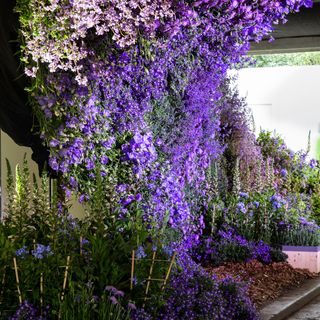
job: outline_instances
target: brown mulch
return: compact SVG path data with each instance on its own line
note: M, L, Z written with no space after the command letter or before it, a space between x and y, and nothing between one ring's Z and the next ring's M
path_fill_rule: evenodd
M307 279L318 277L318 275L305 270L292 268L288 263L283 262L277 263L273 263L269 265L265 265L257 261L252 261L248 263L231 263L218 267L209 267L205 269L210 273L216 275L219 279L223 279L227 277L230 277L249 284L248 291L249 296L258 308L262 308L264 305L280 296L290 289L301 286Z

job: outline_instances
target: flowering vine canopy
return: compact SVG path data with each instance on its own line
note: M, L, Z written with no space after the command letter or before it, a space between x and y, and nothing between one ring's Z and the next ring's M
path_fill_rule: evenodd
M224 147L219 136L221 132L221 115L224 110L223 93L227 70L240 62L249 48L250 41L259 41L271 32L273 23L285 22L287 13L298 11L301 6L311 7L312 0L120 0L18 0L16 8L20 21L21 59L25 66L25 73L31 80L32 84L29 90L40 127L41 138L50 149L49 166L63 176L65 193L76 191L81 201L88 201L97 190L97 181L102 181L105 207L122 222L131 219L133 205L142 209L143 219L150 231L161 230L168 225L177 232L187 245L197 237L203 218L192 215L192 203L187 200L185 190L190 187L205 191L205 174L209 164L223 152Z

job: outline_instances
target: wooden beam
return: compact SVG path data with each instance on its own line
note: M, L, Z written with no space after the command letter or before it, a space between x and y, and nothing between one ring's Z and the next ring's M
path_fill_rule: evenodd
M269 54L289 53L300 52L307 52L320 51L320 36L312 36L310 37L301 37L283 38L274 40L273 42L263 41L259 43L251 43L251 48L249 52L250 55Z

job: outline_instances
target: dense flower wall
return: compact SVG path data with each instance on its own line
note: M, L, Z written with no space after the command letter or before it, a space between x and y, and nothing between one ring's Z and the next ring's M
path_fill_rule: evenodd
M131 221L133 207L142 209L144 220L149 230L161 230L167 225L178 231L180 238L189 239L189 243L196 238L202 223L202 217L193 215L183 192L187 186L199 187L204 184L206 168L224 151L221 135L221 115L227 115L223 85L227 70L239 63L249 48L249 41L259 41L272 30L272 24L284 22L287 14L298 10L302 6L312 6L312 0L260 1L238 0L200 0L196 1L160 0L153 1L141 0L108 1L104 0L52 0L46 3L39 0L17 1L17 10L20 15L23 62L26 67L25 72L32 80L31 94L34 100L35 110L41 124L41 136L50 148L50 167L64 176L64 189L68 195L73 190L78 192L81 201L88 201L97 190L97 181L102 181L105 197L105 203L110 215L116 214L120 220Z

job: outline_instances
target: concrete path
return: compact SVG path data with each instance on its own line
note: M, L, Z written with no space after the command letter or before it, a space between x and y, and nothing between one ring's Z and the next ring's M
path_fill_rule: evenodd
M307 280L301 287L294 289L268 305L260 311L262 320L320 320L320 278L318 278ZM294 318L290 318L293 314ZM300 311L305 313L300 314Z
M299 311L286 319L289 320L320 320L320 295L315 299L313 300Z

